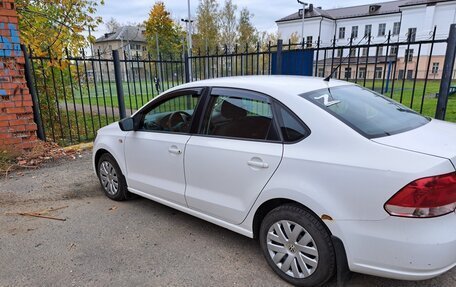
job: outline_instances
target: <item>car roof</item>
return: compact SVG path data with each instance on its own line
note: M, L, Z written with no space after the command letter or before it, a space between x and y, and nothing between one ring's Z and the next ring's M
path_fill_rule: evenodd
M197 81L196 81L175 87L174 89L209 86L210 87L227 87L238 88L257 91L267 94L270 94L270 92L275 91L273 96L281 98L279 94L284 94L288 95L292 94L296 95L325 88L346 85L352 85L352 83L331 79L329 82L317 77L299 76L275 75L271 76L265 75L263 76L244 76L226 77Z

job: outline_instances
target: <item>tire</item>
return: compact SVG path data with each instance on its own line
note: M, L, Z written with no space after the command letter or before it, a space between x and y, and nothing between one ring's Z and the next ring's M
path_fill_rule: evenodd
M310 212L303 208L296 205L283 205L274 209L267 214L263 220L260 229L259 239L261 248L266 259L271 268L284 280L296 286L320 286L327 282L335 274L335 253L330 234L320 220Z
M101 185L104 192L107 197L113 200L119 201L123 201L127 199L129 194L125 178L120 169L115 159L108 153L103 153L98 161L97 170L97 174Z

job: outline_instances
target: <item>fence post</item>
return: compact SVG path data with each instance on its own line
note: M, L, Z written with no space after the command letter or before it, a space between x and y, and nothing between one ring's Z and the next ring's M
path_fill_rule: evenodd
M124 99L124 93L123 88L121 71L119 54L118 50L113 50L112 53L114 65L114 70L116 86L117 96L118 100L119 110L120 117L121 119L126 118L126 111Z
M184 68L185 78L185 82L188 83L190 82L190 71L189 67L190 61L189 63L190 59L189 56L187 52L185 52L184 55Z
M37 93L35 89L35 85L33 83L32 71L31 64L29 56L26 46L21 44L21 48L25 59L25 76L28 88L30 92L32 100L33 105L32 110L33 108L33 113L34 121L37 126L37 137L41 140L46 141L43 124L41 119L39 103L37 96Z
M277 44L277 49L276 66L276 75L281 75L282 73L282 55L283 45L283 41L282 39L278 39Z
M440 85L439 94L436 113L435 118L437 119L444 120L447 106L449 90L450 88L452 77L452 72L454 67L456 52L456 24L452 24L450 27L449 36L447 42L447 47L445 57L444 65L442 73L442 77Z

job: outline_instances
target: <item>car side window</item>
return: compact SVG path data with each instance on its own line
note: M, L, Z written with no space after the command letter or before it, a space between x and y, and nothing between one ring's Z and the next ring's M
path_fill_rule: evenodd
M283 140L286 143L290 143L299 141L306 137L310 134L310 130L303 124L293 112L283 106L280 103L277 107L277 111L279 119L279 123L282 134Z
M279 137L274 124L271 104L265 99L248 96L248 92L244 91L237 91L229 88L229 92L224 92L228 89L213 89L204 121L203 126L203 134L217 136L242 139L279 141Z
M197 106L201 95L189 93L179 95L166 100L153 107L151 110L145 113L142 123L142 130L149 131L161 131L181 133L188 133L190 130L193 114Z

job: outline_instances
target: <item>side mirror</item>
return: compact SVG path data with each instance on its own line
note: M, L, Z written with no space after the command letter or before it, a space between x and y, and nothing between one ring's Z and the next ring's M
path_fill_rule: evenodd
M123 119L119 121L119 126L122 131L132 131L136 130L135 127L135 122L133 117L130 117Z

